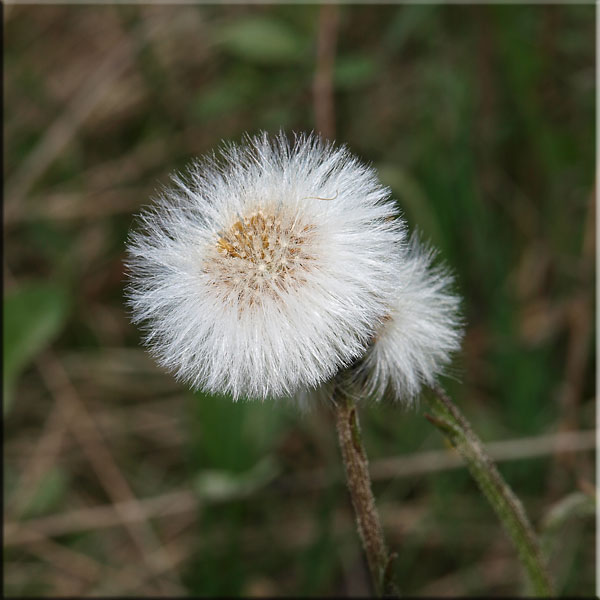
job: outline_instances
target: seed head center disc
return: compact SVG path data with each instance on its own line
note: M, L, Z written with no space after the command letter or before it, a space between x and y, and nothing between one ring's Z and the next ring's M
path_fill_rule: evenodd
M303 271L309 268L309 263L314 259L311 250L315 226L303 224L300 219L269 210L259 209L235 221L229 228L218 233L215 243L216 255L211 269L216 279L229 286L233 286L238 294L254 293L276 288L280 290L304 279Z

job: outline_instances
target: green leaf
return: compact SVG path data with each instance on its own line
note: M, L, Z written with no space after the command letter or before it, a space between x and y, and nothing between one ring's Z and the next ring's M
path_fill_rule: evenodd
M300 37L283 22L276 19L265 17L252 17L224 25L215 30L213 40L221 45L226 51L242 59L261 64L294 64L302 61L305 55L305 45Z
M62 329L67 315L67 296L65 290L54 284L43 282L32 282L7 291L4 300L4 310L3 314L4 324L3 345L4 357L3 361L4 373L3 385L4 399L4 414L10 409L13 398L14 387L19 376L39 352L43 350Z

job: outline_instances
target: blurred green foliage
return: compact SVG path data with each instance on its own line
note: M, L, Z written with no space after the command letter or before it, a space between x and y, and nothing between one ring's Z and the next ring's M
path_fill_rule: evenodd
M367 594L364 569L345 488L333 477L323 486L291 485L299 474L317 468L333 474L340 466L332 420L325 406L303 415L283 403L243 403L189 392L156 367L144 353L123 304L124 246L133 214L193 158L247 132L308 131L317 128L313 87L323 10L317 5L79 6L6 6L5 11L5 234L4 381L7 447L8 503L41 438L55 402L33 365L37 355L49 347L61 359L83 402L96 417L113 456L138 498L152 497L182 489L197 495L197 512L152 518L150 527L166 543L183 539L185 552L162 577L144 577L144 564L124 528L96 528L55 538L65 548L95 561L86 577L74 575L32 546L11 547L5 558L5 593L13 596L110 594L273 595ZM467 327L464 348L444 383L484 440L508 439L594 426L594 253L595 7L590 5L507 6L339 5L333 82L336 140L373 165L390 188L410 226L434 246L456 275ZM389 546L399 553L395 571L406 595L517 595L522 589L514 555L491 510L464 469L375 482ZM538 527L552 507L594 478L590 453L519 460L498 465ZM35 487L19 519L106 504L108 494L72 437L67 436L54 463ZM366 446L372 460L444 447L441 438L417 410L365 405L361 415ZM567 543L560 545L561 527L548 532L554 568L564 595L591 595L594 583L594 522L585 511L572 516ZM89 98L84 94L86 82L112 57L115 64Z
M30 363L53 339L60 331L66 320L68 312L68 294L66 290L55 284L39 281L32 281L17 288L10 289L4 297L3 314L3 383L4 413L9 410L13 401L15 384L18 377Z
M302 63L306 54L310 49L310 40L302 37L292 28L288 27L282 20L264 16L259 17L250 17L229 22L213 30L213 40L216 44L220 44L224 50L235 58L239 60L268 65L286 65Z

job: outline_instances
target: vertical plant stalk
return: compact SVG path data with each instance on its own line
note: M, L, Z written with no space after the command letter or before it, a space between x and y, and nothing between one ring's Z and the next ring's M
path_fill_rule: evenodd
M391 581L391 562L395 556L388 554L378 513L375 504L368 467L368 460L363 446L356 406L352 398L338 387L333 393L333 404L340 447L345 469L347 483L355 513L359 535L366 555L375 593L378 597L397 593Z
M427 419L439 429L464 458L473 477L497 514L517 549L519 557L525 568L532 590L536 596L549 597L554 595L553 586L542 553L539 541L527 517L522 504L500 474L495 465L486 453L482 443L473 431L466 419L444 391L437 386L433 388L434 396L429 399L434 415L426 415Z
M316 130L324 137L330 139L335 138L335 111L333 78L336 49L338 34L340 6L333 4L322 4L319 12L317 46L316 66L313 83L313 103L315 115L315 122Z

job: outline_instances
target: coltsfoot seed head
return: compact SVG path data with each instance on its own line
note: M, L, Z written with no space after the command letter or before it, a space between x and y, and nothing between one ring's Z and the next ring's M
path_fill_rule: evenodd
M409 243L402 251L402 256L396 276L396 291L394 300L367 352L354 371L354 380L361 384L358 388L361 394L379 400L385 396L399 401L406 405L414 404L423 385L433 385L450 361L453 353L459 349L462 338L462 319L460 315L460 298L453 290L453 277L443 265L434 266L435 252L418 241L417 235L413 235Z
M145 342L159 362L193 387L243 397L290 396L303 389L313 388L333 377L338 370L363 355L395 300L406 228L389 196L389 190L379 184L374 170L353 157L346 149L327 144L315 136L298 135L291 144L282 133L272 140L264 134L246 138L243 145L226 145L218 154L193 164L186 177L173 176L174 186L163 191L152 206L143 210L128 242L129 300L134 322L143 325Z

